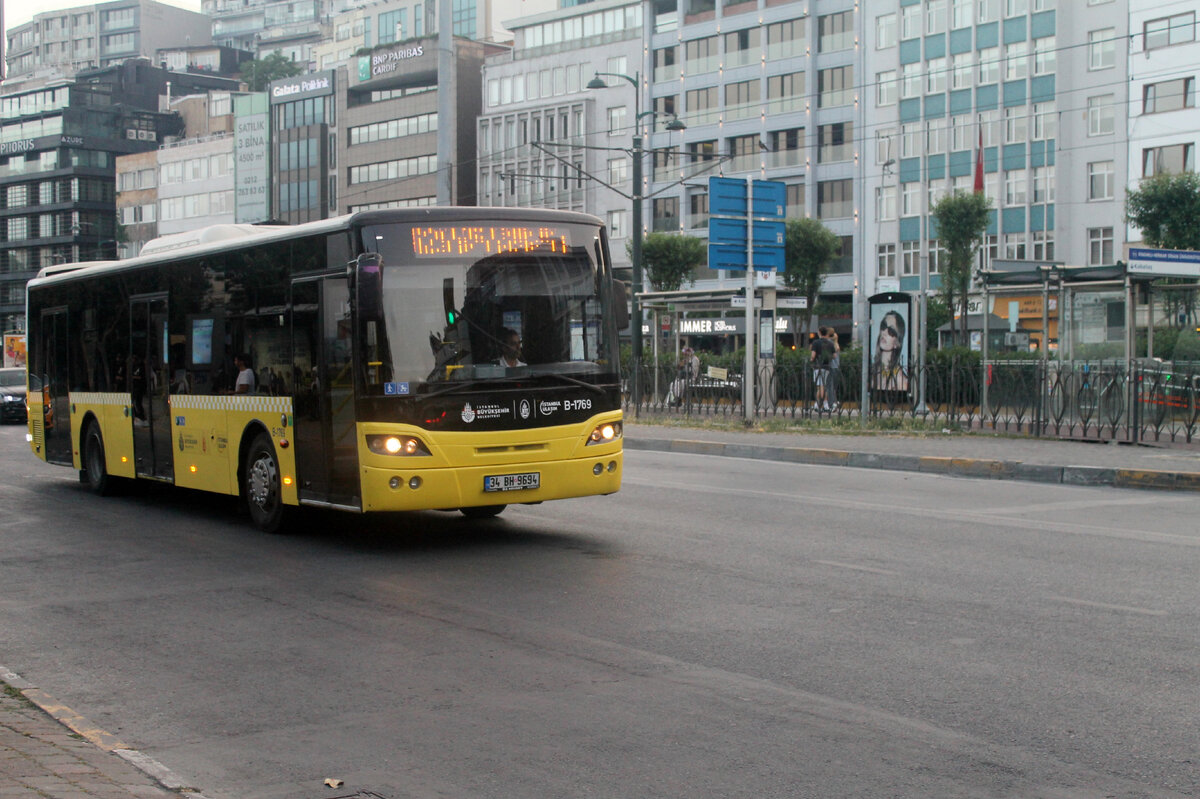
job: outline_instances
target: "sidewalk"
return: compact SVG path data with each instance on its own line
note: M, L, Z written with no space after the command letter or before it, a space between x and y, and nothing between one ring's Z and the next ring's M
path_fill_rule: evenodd
M1097 443L975 433L919 434L868 433L762 432L738 430L736 420L714 427L711 419L698 420L695 427L682 426L673 420L649 419L643 422L627 416L625 422L625 449L630 450L654 450L815 464L923 472L972 477L1022 480L1077 485L1106 485L1127 488L1200 491L1200 450L1111 443Z
M169 789L164 783L178 783L171 773L151 759L122 745L24 680L0 666L0 799L181 799L204 799L201 795L180 787Z

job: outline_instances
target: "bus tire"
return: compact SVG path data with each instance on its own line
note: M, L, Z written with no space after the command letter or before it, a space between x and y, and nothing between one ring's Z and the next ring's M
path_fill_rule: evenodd
M469 519L485 519L494 517L500 514L507 506L504 504L497 505L477 506L460 508L460 512Z
M262 532L274 533L279 531L283 520L284 505L282 501L279 464L271 439L264 433L260 433L253 440L246 452L242 473L243 477L242 491L253 525Z
M114 486L114 478L107 472L104 446L101 433L98 425L93 421L88 424L83 437L83 464L82 474L85 483L90 491L99 496L106 496L112 493Z

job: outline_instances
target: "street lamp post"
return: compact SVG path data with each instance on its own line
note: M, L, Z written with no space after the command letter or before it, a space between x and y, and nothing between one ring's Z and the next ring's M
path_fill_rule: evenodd
M640 415L641 389L642 331L642 312L639 296L644 289L643 280L642 247L643 242L642 205L645 198L642 185L644 150L641 132L641 120L647 116L653 117L658 113L653 110L642 112L640 108L641 87L639 71L632 77L621 73L595 72L593 79L586 84L587 89L601 89L610 88L600 76L607 76L622 79L633 85L635 113L631 152L633 161L632 172L633 189L632 194L632 239L631 252L633 276L631 307L631 348L633 364L631 390L633 398L635 415ZM686 129L685 124L675 117L665 128L671 131L680 131Z

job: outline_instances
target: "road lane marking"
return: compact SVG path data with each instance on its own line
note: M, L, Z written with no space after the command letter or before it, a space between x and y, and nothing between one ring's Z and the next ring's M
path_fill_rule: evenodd
M1114 604L1061 596L1051 596L1050 600L1077 606L1087 607L1141 615L1156 616L1168 616L1167 611Z
M899 574L898 572L891 570L858 565L835 561L823 560L817 560L814 562L824 565L857 571L867 572L882 575L895 576Z

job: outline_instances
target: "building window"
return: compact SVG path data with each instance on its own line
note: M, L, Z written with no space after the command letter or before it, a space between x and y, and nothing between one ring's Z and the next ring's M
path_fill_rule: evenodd
M906 123L901 126L901 139L900 158L906 158L917 157L920 153L920 149L922 144L923 126L919 123Z
M1165 173L1176 174L1195 171L1195 163L1194 159L1195 147L1193 143L1184 143L1143 149L1143 177L1149 177L1158 174Z
M1006 0L1006 17L1011 17L1027 14L1029 4L1028 0Z
M818 107L824 108L848 105L853 101L854 84L853 67L849 65L820 70L818 74Z
M1115 115L1113 103L1114 95L1103 95L1088 98L1088 104L1089 136L1097 136L1110 134L1114 133Z
M622 186L627 180L629 175L627 171L628 163L626 158L608 159L608 183L612 186Z
M876 19L876 49L883 49L897 45L897 17L895 13L878 16Z
M1113 160L1088 163L1088 200L1109 200L1113 199L1115 173Z
M1015 42L1005 46L1006 74L1006 80L1022 79L1028 76L1028 62L1029 42Z
M1018 106L1004 109L1005 123L1005 144L1024 144L1028 138L1028 118L1026 108Z
M1000 0L978 0L978 23L985 23L995 21L998 17L998 9Z
M1034 74L1039 76L1056 73L1056 40L1054 36L1035 39L1033 43L1034 53Z
M1057 137L1057 114L1055 102L1035 103L1033 109L1033 118L1034 122L1033 139L1038 140L1053 139Z
M897 131L893 128L876 131L876 163L889 168L894 162L895 157L894 142ZM884 169L885 174L888 174L888 170Z
M1004 234L1003 239L1003 251L1005 259L1026 260L1026 237L1024 233L1014 233L1012 234Z
M853 11L843 11L836 13L820 16L818 20L819 39L818 44L818 52L823 53L849 49L854 46L854 36Z
M878 277L883 277L892 278L896 277L896 244L884 244L877 247L877 273Z
M951 88L957 90L971 87L972 82L974 63L972 52L951 55Z
M1159 113L1179 110L1195 107L1194 80L1193 76L1173 80L1143 85L1143 114Z
M876 216L879 221L890 221L896 219L896 186L883 186L876 189Z
M945 178L933 179L928 180L927 201L926 207L931 212L940 201L946 196L947 186L947 182Z
M1032 202L1036 204L1045 204L1054 203L1056 191L1055 180L1055 167L1051 166L1033 167L1033 193Z
M901 66L901 97L907 99L921 96L922 80L922 66L920 62L914 62Z
M1027 198L1026 184L1027 180L1025 169L1009 171L1005 173L1005 206L1012 206L1025 205Z
M1113 257L1114 243L1112 227L1088 228L1088 245L1089 249L1088 260L1088 266L1113 265Z
M818 217L822 219L843 218L853 216L853 181L849 179L840 180L823 181L818 184Z
M926 141L926 154L939 154L946 152L948 135L947 119L943 118L937 118L929 120Z
M797 184L787 184L786 189L786 214L787 218L802 218L806 217L806 210L805 206L806 198L806 187L802 182Z
M942 33L946 30L946 0L927 0L926 5L926 33L930 35Z
M887 106L895 104L898 98L897 72L894 69L876 74L877 94L877 106Z
M1195 41L1195 12L1187 12L1167 17L1159 18L1145 22L1143 30L1145 50L1149 50Z
M951 25L953 29L959 29L971 27L973 19L973 0L952 0L951 12L952 16Z
M666 197L653 200L652 215L652 227L654 231L662 232L671 231L678 231L680 227L679 197Z
M929 59L926 63L926 89L927 93L936 93L945 92L947 83L946 60L944 57Z
M607 215L609 234L610 238L615 239L623 238L627 235L626 210L610 210Z
M914 276L920 274L920 241L906 241L901 243L901 272L902 276Z
M1000 73L1000 52L998 47L990 47L979 50L979 83L983 84L994 83L998 82Z
M940 266L946 256L946 250L940 246L940 241L936 239L932 239L927 241L927 269L929 274L939 274L941 271Z
M1043 230L1033 232L1033 256L1035 260L1052 261L1055 257L1055 249L1054 232Z
M901 184L901 207L900 212L902 216L907 217L919 216L921 212L920 202L921 186L919 182L914 181L912 182L906 182Z
M850 160L853 156L854 149L853 128L853 122L844 122L818 126L818 133L819 144L818 153L818 163L826 163Z
M902 7L901 12L901 30L900 34L901 38L905 40L919 37L921 34L921 7L918 3Z
M607 109L608 121L608 131L609 135L619 135L624 133L626 124L626 106L619 106L617 107L610 107Z
M952 139L951 146L954 151L974 150L978 139L972 135L975 131L975 125L972 116L967 114L953 116L951 120L952 130Z
M1088 37L1089 70L1096 70L1114 67L1116 50L1115 41L1116 35L1113 27L1089 32Z

